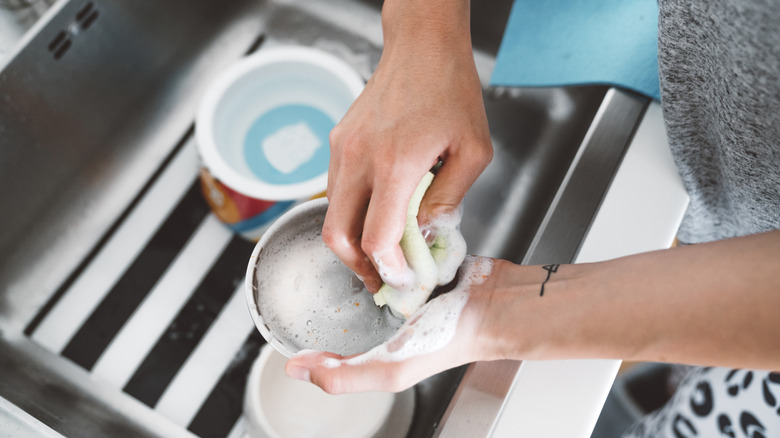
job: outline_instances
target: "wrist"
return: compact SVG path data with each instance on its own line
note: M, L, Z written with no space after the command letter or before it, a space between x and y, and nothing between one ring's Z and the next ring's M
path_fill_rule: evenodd
M453 48L460 48L462 52L471 54L470 25L470 0L385 0L382 11L382 24L384 40L384 54L397 52L405 56L416 53L427 56L451 52Z
M478 342L482 349L481 360L518 359L529 358L529 354L535 350L536 336L526 331L534 329L535 325L533 316L526 315L526 310L535 300L539 292L538 288L539 284L533 284L528 281L527 274L523 276L522 271L529 272L528 268L503 260L495 260L493 269L485 288L473 293L475 304L481 317L478 332Z
M508 262L496 263L492 287L483 298L485 307L483 315L490 315L480 328L481 335L488 350L484 355L489 359L543 360L582 357L600 357L598 335L599 330L603 330L605 321L594 321L588 307L588 298L596 284L592 279L597 266L592 264L572 265L522 266Z

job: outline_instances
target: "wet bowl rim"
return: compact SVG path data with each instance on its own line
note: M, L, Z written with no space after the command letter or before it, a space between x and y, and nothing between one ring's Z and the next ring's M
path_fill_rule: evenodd
M256 297L256 273L260 255L270 239L289 223L303 215L309 215L318 210L323 208L327 211L328 202L327 198L319 198L299 204L283 214L263 234L255 246L248 262L244 285L245 295L249 312L256 327L266 341L285 357L289 358L299 351L292 351L283 344L272 335L270 327L261 314Z

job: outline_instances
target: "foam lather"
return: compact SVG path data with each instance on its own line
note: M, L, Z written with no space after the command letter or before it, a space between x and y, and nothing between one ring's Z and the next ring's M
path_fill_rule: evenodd
M374 296L375 303L379 306L387 305L396 316L409 317L424 305L436 287L450 283L454 278L466 255L466 244L459 230L460 216L459 211L437 217L428 226L434 237L430 246L428 245L417 220L420 205L424 195L434 178L434 173L428 172L421 180L414 192L408 206L404 230L400 243L409 271L395 276L380 268L380 274L385 283Z

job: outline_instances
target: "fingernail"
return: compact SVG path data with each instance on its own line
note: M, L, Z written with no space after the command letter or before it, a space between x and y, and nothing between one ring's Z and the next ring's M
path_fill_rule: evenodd
M389 275L397 275L403 272L407 265L402 252L397 252L387 250L380 253L374 253L374 259L375 263L379 269L380 276Z
M421 232L423 237L428 245L430 246L435 239L435 236L430 224L429 224L422 227L421 228Z
M295 379L307 382L311 382L310 370L304 367L296 366L289 366L286 370L288 376Z

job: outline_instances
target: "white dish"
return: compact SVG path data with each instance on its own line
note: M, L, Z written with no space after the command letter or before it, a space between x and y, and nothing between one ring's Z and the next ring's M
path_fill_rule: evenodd
M401 438L407 435L413 417L415 401L413 388L400 393L372 392L338 395L327 394L315 385L287 377L284 371L286 358L266 344L253 365L247 383L244 404L244 414L248 437L257 438L337 437L342 438Z

